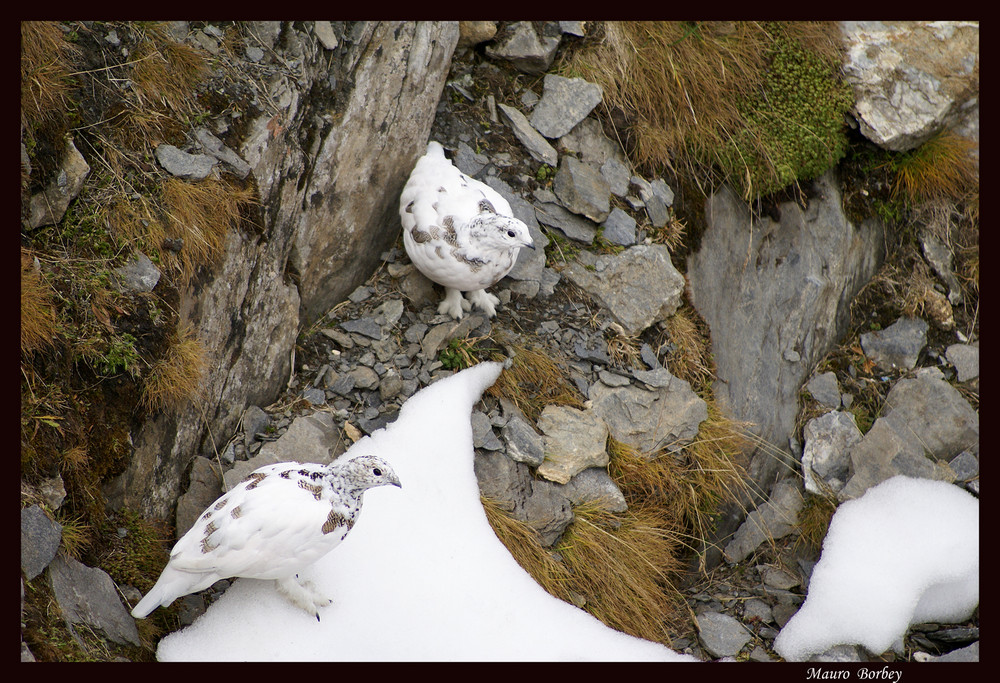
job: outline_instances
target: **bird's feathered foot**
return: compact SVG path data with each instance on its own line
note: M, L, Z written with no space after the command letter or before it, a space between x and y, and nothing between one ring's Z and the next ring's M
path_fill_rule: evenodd
M291 603L317 618L320 622L319 608L329 606L333 601L322 596L311 582L300 579L298 573L293 576L283 579L279 579L275 581L278 591L288 599Z
M460 290L445 287L445 297L438 306L438 314L447 314L456 319L461 319L466 311L472 310L470 302L463 297Z
M496 316L496 307L500 302L499 298L487 292L483 289L472 291L468 293L468 300L474 305L485 312L491 318Z

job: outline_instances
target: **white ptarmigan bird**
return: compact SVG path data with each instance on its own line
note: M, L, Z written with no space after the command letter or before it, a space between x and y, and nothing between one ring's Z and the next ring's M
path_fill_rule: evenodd
M458 320L473 304L494 318L499 298L485 291L513 269L520 247L535 248L528 227L514 216L508 202L493 189L459 171L445 156L442 145L430 140L425 154L417 162L401 194L400 211L405 249L415 267L431 280L445 287L446 293L438 308L438 313L447 313ZM462 291L468 292L468 299L463 298Z
M327 465L291 462L273 464L258 469L207 508L188 532L175 544L167 564L154 586L131 611L134 617L143 618L159 606L167 606L179 597L205 589L220 579L232 577L275 579L278 590L294 604L319 619L318 608L331 604L310 583L299 580L297 573L339 545L352 528L361 510L364 492L370 488L386 485L401 486L398 477L386 461L374 456L366 455Z

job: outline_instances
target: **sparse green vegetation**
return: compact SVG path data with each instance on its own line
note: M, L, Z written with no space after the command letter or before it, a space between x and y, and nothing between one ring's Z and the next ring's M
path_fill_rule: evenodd
M839 52L836 24L829 22L643 22L606 22L604 39L590 50L578 51L562 70L601 84L609 105L624 112L631 130L619 132L622 139L629 139L633 158L642 167L683 170L701 179L713 165L749 199L781 189L798 180L812 178L835 164L846 150L843 116L851 102L850 91L838 78Z

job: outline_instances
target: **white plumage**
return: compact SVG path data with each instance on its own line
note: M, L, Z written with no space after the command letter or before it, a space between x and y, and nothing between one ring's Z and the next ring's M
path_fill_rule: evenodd
M413 264L428 278L446 288L446 294L438 309L439 313L446 313L457 319L474 304L493 318L499 299L485 291L513 269L520 247L534 247L527 225L513 216L509 203L495 190L459 171L445 156L441 144L431 140L424 155L418 160L401 194L400 211L405 248ZM461 296L462 291L470 292L467 300Z
M293 462L280 463L259 468L206 509L189 531L175 544L168 563L154 586L132 611L134 617L143 618L159 606L168 606L178 597L205 589L220 579L232 577L275 579L278 589L293 603L319 619L318 608L330 604L307 582L299 581L297 573L339 545L353 526L362 506L363 493L369 488L386 485L401 486L397 476L385 461L374 456L360 456L347 461L323 465Z

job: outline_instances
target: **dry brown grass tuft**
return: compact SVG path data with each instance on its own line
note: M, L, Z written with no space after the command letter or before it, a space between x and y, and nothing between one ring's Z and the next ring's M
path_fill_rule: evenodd
M949 130L945 130L915 149L899 156L888 163L897 176L891 193L894 199L903 194L913 204L928 201L942 200L959 201L975 199L977 208L979 187L977 162L971 153L976 147L976 143Z
M509 345L514 354L509 367L503 370L494 385L486 390L487 394L509 400L531 421L536 421L545 405L559 405L582 408L584 401L556 361L542 351L515 344ZM504 361L503 357L498 355L492 360Z
M148 410L153 411L177 405L198 396L202 377L206 368L205 351L189 326L183 325L177 328L165 355L152 366L143 388L143 402Z
M710 336L707 326L699 315L687 302L664 322L664 334L659 340L659 349L668 344L670 349L665 358L666 367L673 375L690 383L693 389L700 395L709 395L711 391L711 383L714 379L714 364L711 353Z
M21 248L21 350L23 355L53 344L58 329L49 289L40 272L35 269L33 254L28 250Z
M166 250L162 254L165 262L178 268L182 282L188 281L198 267L212 263L222 254L227 231L238 227L244 207L255 202L252 190L239 188L228 182L209 178L198 183L190 183L172 178L164 183L162 192L164 208L171 220L165 231L167 237L183 239L183 246L178 256Z
M807 495L804 506L799 514L796 526L799 530L799 535L796 540L796 544L806 544L813 550L819 550L826 535L831 519L837 508L835 498L816 495Z
M611 627L635 636L667 644L678 627L684 601L673 582L682 565L680 561L683 546L674 530L675 522L669 510L654 505L632 507L622 515L614 515L598 507L579 506L574 509L575 519L555 548L572 575L571 589L586 600L583 608Z
M607 111L621 110L631 130L618 132L627 139L630 156L640 166L658 173L663 167L686 172L699 184L713 164L744 187L749 197L761 188L773 192L772 185L788 182L788 151L798 144L798 140L785 140L784 132L776 137L778 126L759 122L759 118L775 117L766 93L773 85L770 66L783 45L796 45L827 65L839 65L838 28L834 22L739 22L639 21L604 23L605 38L591 48L575 51L560 68L566 75L579 75L602 85ZM818 91L819 109L828 105L826 96ZM789 125L779 113L781 128Z
M65 40L57 22L45 21L23 21L21 26L21 122L23 127L30 129L38 125L44 119L58 115L67 109L66 99L72 86L70 78L73 57L77 52L75 46Z
M210 72L202 51L186 44L174 42L166 37L165 28L159 24L148 27L149 37L139 45L134 54L133 80L139 99L140 109L168 110L182 116L193 115L199 111L195 95L196 87Z

